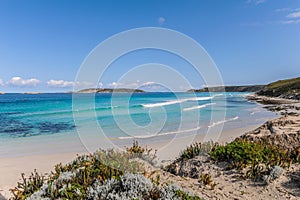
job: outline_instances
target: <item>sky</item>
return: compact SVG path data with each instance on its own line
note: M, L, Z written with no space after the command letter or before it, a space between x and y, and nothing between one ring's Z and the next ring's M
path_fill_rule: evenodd
M175 30L192 38L204 48L216 64L225 85L236 85L265 84L276 80L300 76L300 0L191 0L187 1L181 0L106 0L80 0L0 0L0 91L7 92L44 92L69 91L77 84L86 84L86 87L93 87L87 83L76 83L76 76L84 60L95 47L108 38L121 32L136 28L149 27L157 27ZM205 84L203 77L199 76L190 64L172 53L151 49L146 49L124 55L111 65L99 81L99 87L136 87L142 85L147 86L149 90L161 90L145 73L122 82L118 79L137 66L149 63L159 63L174 69L184 76L192 88L202 88ZM174 86L179 91L183 91L189 88L176 83L175 79L170 75L158 71L154 73L159 78L173 80Z

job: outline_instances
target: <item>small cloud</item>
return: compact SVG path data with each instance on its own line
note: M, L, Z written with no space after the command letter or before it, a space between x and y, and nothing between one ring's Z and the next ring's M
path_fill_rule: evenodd
M143 84L140 87L140 89L150 92L159 92L157 91L163 92L163 91L167 92L171 91L169 89L162 85L154 82L147 82Z
M159 17L158 19L158 23L161 27L165 22L167 20L163 17Z
M71 81L57 80L51 80L47 82L47 85L53 87L70 87L75 86L75 82Z
M104 86L102 82L101 81L98 85L99 88L103 88L103 86Z
M0 79L0 86L1 86L5 85L3 83L3 81L4 80Z
M286 17L289 18L299 18L300 16L300 11L296 12L294 12L287 15Z
M122 86L124 84L117 82L111 82L113 83L109 83L108 86L112 88L114 88Z
M14 86L37 86L40 82L41 81L35 78L28 79L24 79L20 77L12 77L14 78L10 78L12 79L8 81L7 84Z
M295 24L300 23L300 19L295 19L293 20L288 20L280 21L281 24Z
M290 9L289 12L290 12L289 14L285 16L285 20L279 21L279 23L284 24L295 24L300 23L300 8L296 8L298 9Z
M77 87L81 86L79 87L89 87L94 85L93 83L89 82L77 82L61 80L51 80L47 82L47 85L51 87L61 87L59 88L73 87L77 86Z
M258 5L266 2L268 0L247 0L246 3L251 4L253 4Z
M275 12L287 12L292 10L289 8L278 8L280 9L275 9Z
M157 83L153 82L149 81L150 82L146 82L141 85L142 86L150 86L155 84Z

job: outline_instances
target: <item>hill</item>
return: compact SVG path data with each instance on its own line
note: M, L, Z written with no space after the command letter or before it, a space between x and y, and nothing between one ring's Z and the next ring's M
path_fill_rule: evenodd
M224 89L227 92L256 92L262 90L264 87L264 85L251 85L247 86L225 86L207 87L200 89L193 89L187 91L189 92L224 92Z
M296 78L288 79L284 80L281 80L271 83L267 85L261 90L256 93L259 95L261 95L273 97L278 97L290 99L295 99L300 100L300 77Z

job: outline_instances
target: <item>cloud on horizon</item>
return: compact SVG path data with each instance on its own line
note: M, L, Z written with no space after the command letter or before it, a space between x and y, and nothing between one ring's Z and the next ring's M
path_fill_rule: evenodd
M83 83L79 82L70 81L60 80L52 80L54 79L47 81L47 85L51 87L63 88L74 87L89 87L94 85L93 83L89 82L81 82Z
M47 85L53 87L63 87L61 88L67 87L71 87L75 86L75 82L71 81L57 80L51 80L47 82Z
M40 82L41 81L35 78L25 79L24 79L20 77L12 77L7 83L7 84L12 86L27 87L32 87L37 86Z
M139 80L135 80L137 81L129 83L113 82L106 85L110 88L124 88L137 89L141 89L147 91L155 92L156 91L172 91L172 90L163 85L160 84L152 81L142 82ZM185 86L184 88L183 88L182 86L177 89L184 91L188 89Z

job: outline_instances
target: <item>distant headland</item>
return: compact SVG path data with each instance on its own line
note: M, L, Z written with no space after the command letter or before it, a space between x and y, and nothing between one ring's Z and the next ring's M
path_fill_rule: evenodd
M138 89L121 88L113 88L115 89L109 88L90 88L86 89L80 90L74 93L111 93L115 92L120 93L143 93L146 91Z
M247 85L245 86L221 86L209 87L205 87L201 89L191 89L187 91L189 92L226 92L257 92L261 90L266 86L264 85Z
M191 89L186 92L254 92L258 94L258 95L272 97L278 97L288 99L293 99L300 100L300 77L296 78L287 79L283 80L279 80L266 85L259 85L237 86L223 86L209 87L205 87L201 89Z

